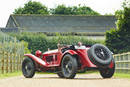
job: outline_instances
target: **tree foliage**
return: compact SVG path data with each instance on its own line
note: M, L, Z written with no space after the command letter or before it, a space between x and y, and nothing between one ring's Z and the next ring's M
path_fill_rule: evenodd
M107 33L106 31L106 45L115 53L119 53L126 52L130 51L130 7L127 6L128 3L126 1L124 5L123 3L123 10L120 10L116 11L115 15L116 15L117 20L116 25L116 29L108 31Z
M89 7L85 6L79 6L81 5L77 6L67 7L64 5L59 5L55 8L48 10L48 8L40 3L41 2L32 1L34 2L30 1L29 2L25 4L23 8L21 7L20 7L14 10L16 11L12 12L15 14L51 14L66 15L101 15L99 13L93 10Z
M20 7L14 10L16 11L12 12L15 14L49 14L48 9L47 7L43 5L39 2L33 1L34 2L30 1L29 2L25 4L23 8Z
M79 6L81 5L77 6L67 7L64 5L59 5L55 8L53 9L51 9L51 13L53 14L57 14L68 15L101 15L99 13L93 10L89 7L85 6Z

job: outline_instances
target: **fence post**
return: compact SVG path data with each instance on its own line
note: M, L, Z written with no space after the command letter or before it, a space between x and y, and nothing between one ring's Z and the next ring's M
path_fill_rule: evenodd
M2 61L1 70L2 74L4 74L4 58L5 52L3 50L2 54L2 58L1 63Z
M130 73L130 52L128 52L128 59L129 63L128 61L128 66L129 70L128 70Z
M10 53L10 72L12 72L12 57L13 57L12 53Z
M21 65L20 69L21 71L22 67L23 55L20 55L20 67Z
M17 64L16 62L17 66L16 64L17 68L17 72L18 70L18 65L19 59L19 55L18 53L17 57L16 61L17 59Z
M6 73L8 73L8 65L9 53L7 52L6 56L7 54L6 61Z
M14 52L13 63L13 72L15 71L15 67L16 63L15 65L16 61L15 63L16 55Z

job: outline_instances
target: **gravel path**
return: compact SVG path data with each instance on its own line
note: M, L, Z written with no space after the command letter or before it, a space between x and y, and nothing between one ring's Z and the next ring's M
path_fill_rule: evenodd
M36 76L32 78L24 78L23 76L13 77L8 78L4 79L0 79L0 87L130 87L130 79L121 79L117 78L103 79L102 78L99 74L79 74L74 78L76 79L65 79L57 78L59 77L55 74L36 74L38 75L34 75Z

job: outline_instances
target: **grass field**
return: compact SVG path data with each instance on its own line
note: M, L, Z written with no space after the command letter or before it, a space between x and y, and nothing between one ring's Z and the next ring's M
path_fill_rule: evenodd
M21 74L23 73L19 71L19 72L8 73L4 74L0 74L0 79L11 77L23 75Z
M115 72L114 77L123 78L129 78L130 80L130 73L116 73Z

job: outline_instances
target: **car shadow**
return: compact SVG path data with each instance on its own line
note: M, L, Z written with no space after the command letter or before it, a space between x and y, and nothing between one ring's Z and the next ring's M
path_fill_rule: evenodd
M74 80L99 80L112 79L117 79L115 78L104 78L100 77L102 78L74 78Z
M104 80L104 78L81 78L68 79L64 78L54 77L35 77L30 79L60 79L73 80ZM106 79L118 79L116 78L105 78Z

